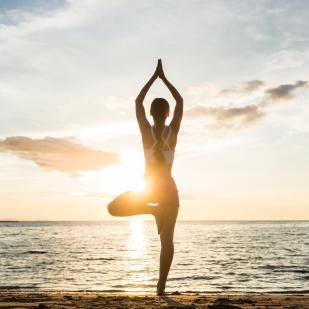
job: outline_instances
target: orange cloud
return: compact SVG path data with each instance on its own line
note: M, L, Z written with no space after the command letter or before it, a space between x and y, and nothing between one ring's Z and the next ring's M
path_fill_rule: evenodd
M119 163L118 155L114 153L95 150L80 144L73 142L71 138L60 138L46 137L42 139L33 139L28 137L18 136L13 137L8 137L4 140L0 140L0 152L11 153L22 159L31 160L46 171L55 170L73 175L80 171L87 171L96 170L115 164Z

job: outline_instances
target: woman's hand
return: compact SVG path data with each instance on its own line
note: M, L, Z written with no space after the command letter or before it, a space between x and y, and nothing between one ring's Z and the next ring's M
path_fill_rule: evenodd
M164 79L165 79L165 75L164 73L161 59L158 59L157 69L156 70L159 78Z
M158 61L156 69L153 75L154 80L155 79L159 77L159 78L164 79L165 77L163 70L162 63L161 59L158 59Z

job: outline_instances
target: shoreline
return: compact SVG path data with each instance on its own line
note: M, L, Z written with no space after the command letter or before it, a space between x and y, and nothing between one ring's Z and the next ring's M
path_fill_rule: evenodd
M302 293L298 292L288 293L228 293L224 292L200 293L195 292L189 293L181 293L177 292L169 293L164 296L157 296L153 294L115 293L99 291L32 291L10 290L0 289L0 308L38 308L42 309L53 308L150 308L194 308L227 309L266 308L274 306L278 309L284 308L286 309L309 308L309 293Z
M0 286L0 293L8 293L12 292L17 293L21 292L32 293L95 293L99 293L115 295L153 295L154 297L154 292L142 291L138 291L112 290L113 289L105 290L94 290L82 289L78 290L76 289L72 290L68 289L41 289L29 287L7 286ZM177 290L173 292L168 291L167 293L171 295L176 292L175 296L176 295L217 295L215 294L224 295L272 295L309 295L309 290L289 291L238 291L234 290L210 291L196 291L194 290L180 291Z

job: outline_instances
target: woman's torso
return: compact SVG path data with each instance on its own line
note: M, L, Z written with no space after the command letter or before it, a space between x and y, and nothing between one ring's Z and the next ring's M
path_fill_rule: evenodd
M145 181L145 190L154 201L160 204L168 205L170 207L179 207L178 189L171 172L174 159L175 149L177 142L177 134L174 133L171 126L166 126L159 128L149 126L149 132L143 136L143 141L145 161L145 173L144 177ZM155 146L157 143L160 136L162 139L162 156L163 160L157 160L154 151Z
M172 177L171 172L174 159L175 152L175 148L177 143L177 134L174 133L172 127L164 125L165 126L150 126L148 131L143 137L143 145L145 161L145 177L158 178L167 178Z

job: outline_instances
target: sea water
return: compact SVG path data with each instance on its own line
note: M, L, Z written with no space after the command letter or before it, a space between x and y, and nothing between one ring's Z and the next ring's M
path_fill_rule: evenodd
M159 270L160 241L153 221L144 221L137 216L130 221L119 222L0 222L0 288L40 290L99 290L113 292L151 293L155 291ZM167 291L240 292L299 292L309 291L309 221L238 221L192 222L178 221L175 230L175 253L167 284Z

